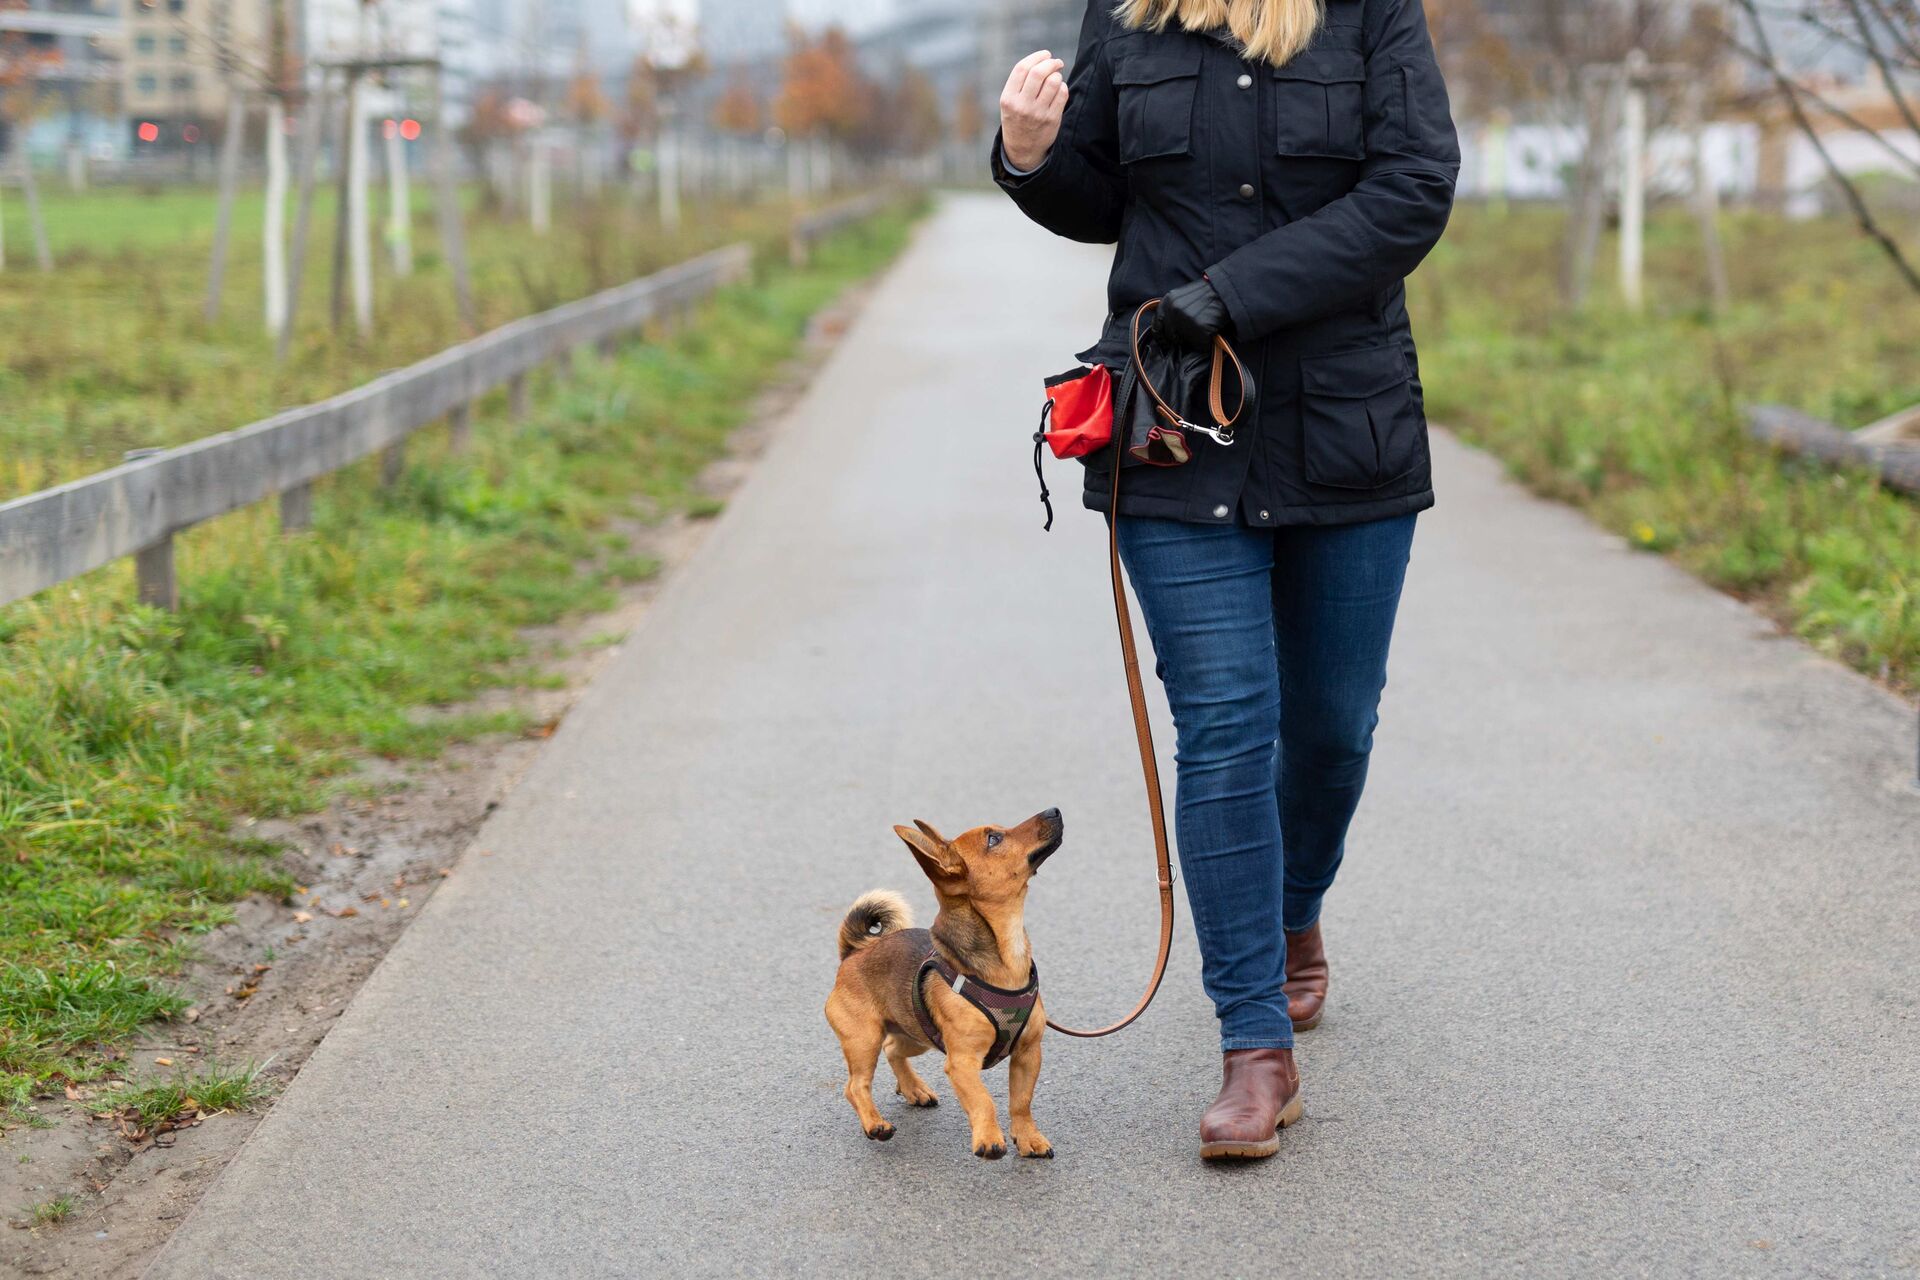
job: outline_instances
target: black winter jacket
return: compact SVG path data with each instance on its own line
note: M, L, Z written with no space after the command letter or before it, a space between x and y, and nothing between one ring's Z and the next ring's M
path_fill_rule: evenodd
M1448 220L1460 160L1457 139L1420 0L1326 0L1327 22L1309 47L1282 68L1244 60L1230 32L1128 31L1111 18L1112 0L1090 0L1069 78L1069 99L1059 137L1041 166L1021 177L1009 173L996 133L990 159L995 180L1033 221L1074 241L1118 244L1109 280L1109 315L1100 341L1079 356L1118 369L1127 361L1126 322L1137 304L1206 274L1226 304L1236 347L1258 380L1257 420L1228 447L1195 436L1191 462L1171 469L1129 464L1122 477L1121 510L1127 514L1259 526L1358 522L1424 509L1433 503L1422 392L1402 283L1438 240ZM1111 453L1088 456L1084 505L1107 508Z

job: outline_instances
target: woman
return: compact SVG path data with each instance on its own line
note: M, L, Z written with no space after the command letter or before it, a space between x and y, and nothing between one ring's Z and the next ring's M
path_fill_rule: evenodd
M1268 1157L1301 1108L1292 1037L1318 1024L1329 987L1319 919L1362 788L1416 513L1433 504L1423 402L1402 282L1442 235L1451 207L1459 150L1420 0L1091 0L1071 71L1044 49L1021 60L1008 79L991 160L995 180L1037 224L1076 241L1116 244L1105 333L1081 358L1124 364L1127 320L1141 300L1164 297L1154 322L1163 338L1198 350L1225 333L1254 374L1255 417L1229 446L1194 437L1192 460L1175 467L1128 465L1121 476L1119 544L1156 652L1178 735L1177 842L1208 990L1222 1027L1223 1087L1200 1123L1203 1158ZM1111 454L1088 457L1083 504L1108 509Z

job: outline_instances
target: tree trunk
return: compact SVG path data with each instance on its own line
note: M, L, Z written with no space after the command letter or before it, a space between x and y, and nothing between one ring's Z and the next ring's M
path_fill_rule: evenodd
M329 113L328 81L324 77L318 95L307 103L303 116L303 133L297 209L287 286L286 323L279 332L276 348L276 359L284 359L297 323L305 267L318 162Z
M263 224L263 292L264 316L267 332L277 340L287 322L287 290L285 220L288 180L285 130L286 116L284 100L276 94L268 98L265 147L267 172Z
M536 134L529 137L528 142L531 152L528 165L529 185L529 216L532 229L536 235L546 235L551 227L551 152L545 138Z
M349 270L356 326L362 336L371 335L373 324L370 230L368 203L369 160L366 136L366 112L365 97L356 84L349 98L349 131L347 156L348 198L347 209Z
M443 69L436 68L433 86L433 125L437 133L432 157L443 255L452 273L457 305L466 331L470 336L478 330L464 243L462 220L454 178L454 149L453 131L446 114L444 100Z
M1724 312L1730 302L1731 291L1725 254L1719 230L1719 206L1718 195L1708 163L1706 147L1707 125L1704 87L1696 82L1686 91L1685 104L1688 125L1692 136L1692 163L1693 203L1700 226L1711 301L1716 312Z
M49 246L34 173L25 140L23 129L16 129L17 148L21 180L31 235L33 239L38 267L44 273L51 273L55 265Z
M411 210L406 145L397 128L385 138L385 152L389 184L389 212L387 234L394 275L403 278L411 275L413 263L411 244Z
M220 309L231 231L232 215L245 120L244 116L245 104L238 86L229 85L225 129L220 157L218 206L207 293L203 306L203 318L210 323L217 317Z
M662 228L669 233L679 230L681 218L682 157L679 132L674 112L666 108L662 114L657 150L658 154L658 215Z
M1647 202L1646 181L1648 95L1645 80L1645 57L1637 52L1628 59L1623 104L1624 126L1619 254L1620 285L1623 299L1630 310L1639 311L1644 303L1644 231Z

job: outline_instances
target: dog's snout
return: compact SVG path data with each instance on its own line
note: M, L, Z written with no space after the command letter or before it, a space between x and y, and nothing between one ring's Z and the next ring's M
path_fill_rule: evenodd
M1060 847L1062 841L1064 826L1060 811L1056 808L1051 808L1035 816L1032 821L1038 826L1042 843L1029 854L1029 866L1035 869Z

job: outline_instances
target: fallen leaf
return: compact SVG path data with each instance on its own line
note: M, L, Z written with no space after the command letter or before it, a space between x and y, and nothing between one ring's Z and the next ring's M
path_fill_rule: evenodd
M410 901L407 897L403 897L397 900L396 906L400 909L405 909L409 907Z
M169 1057L158 1057L154 1059L154 1064L165 1067L173 1065L174 1060Z
M297 884L293 886L293 890L296 895L309 892L308 886Z
M82 1099L83 1095L73 1084L69 1083L65 1085L65 1095L69 1101L76 1101Z
M248 984L232 991L235 1000L244 1000L249 998L259 990L257 984Z
M187 1008L183 1018L189 1023L197 1022L202 1012L196 1007Z
M182 1051L191 1054L197 1054L201 1052L201 1048L198 1046L185 1046Z
M256 963L253 967L254 974L263 974L271 970L274 966L270 963Z
M292 914L294 922L302 924L310 922L313 918L311 912L301 911L297 911Z
M398 890L405 888L407 882L404 874L400 874L395 876L393 883L393 889Z
M392 906L391 899L384 897L379 899L381 907L388 908Z
M343 918L357 916L359 911L356 907L349 905L335 910L330 913L337 918Z
M452 873L452 869L450 868L443 867L438 869L437 874L443 878L450 877Z

